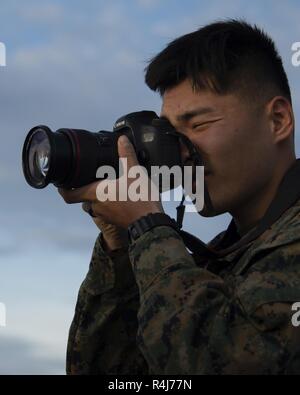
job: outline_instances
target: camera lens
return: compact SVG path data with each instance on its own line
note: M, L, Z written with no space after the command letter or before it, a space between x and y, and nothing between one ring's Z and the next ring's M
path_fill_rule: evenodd
M167 125L158 126L152 125L153 118L159 118L153 111L144 111L129 114L119 119L116 123L113 132L102 130L96 133L90 132L86 130L69 128L62 128L53 132L47 126L39 125L30 130L25 140L23 148L23 170L26 180L30 186L40 189L45 187L50 183L57 187L68 188L78 188L107 176L97 171L102 166L111 166L115 171L115 176L119 178L119 159L117 142L120 135L125 134L132 142L141 165L145 166L149 173L151 166L166 166L171 167L177 164L181 165L180 148L178 142L178 137L174 135L173 127Z
M60 129L53 133L47 126L40 125L30 130L25 140L23 148L23 170L26 180L30 186L39 189L44 188L51 183L58 187L71 188L76 188L95 181L98 167L102 165L110 165L117 169L118 159L116 144L117 138L115 134L103 131L94 133L78 129Z
M49 170L51 151L49 140L47 135L45 131L39 128L33 135L30 142L30 146L28 156L29 154L29 166L30 172L33 178L38 182L42 183L45 179Z
M23 168L26 179L30 185L36 188L43 188L49 183L48 179L48 175L51 163L51 148L50 135L51 131L46 127L41 126L32 129L28 135L25 141L23 149Z

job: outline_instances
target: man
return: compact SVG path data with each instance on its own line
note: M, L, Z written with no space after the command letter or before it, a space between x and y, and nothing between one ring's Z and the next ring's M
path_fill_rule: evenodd
M161 117L168 119L178 131L188 137L201 153L205 167L205 181L210 200L200 213L204 217L229 212L233 219L227 230L192 255L187 250L180 233L170 225L158 225L141 233L138 238L128 240L126 231L129 225L137 223L141 217L162 213L160 202L99 202L96 197L97 183L72 191L59 191L67 203L85 202L83 208L93 214L95 222L102 231L96 242L89 271L80 289L75 315L70 331L66 370L71 374L258 374L295 374L300 372L300 329L292 325L292 304L300 300L300 189L296 183L300 172L294 149L294 120L289 84L280 58L271 39L258 28L243 21L229 20L211 24L171 42L147 67L146 82L150 88L160 92L163 99ZM119 138L119 156L128 159L129 167L137 163L132 147L126 138ZM181 155L188 163L189 155L184 148Z

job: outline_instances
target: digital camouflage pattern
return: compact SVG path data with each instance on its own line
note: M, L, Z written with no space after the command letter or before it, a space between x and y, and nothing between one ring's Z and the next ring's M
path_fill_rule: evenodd
M284 213L272 226L254 241L250 242L241 257L239 249L219 259L204 259L197 262L187 250L179 234L171 228L165 226L157 227L146 233L126 250L120 250L108 256L101 247L101 236L96 242L88 274L80 289L75 315L70 331L67 358L67 373L72 374L300 374L300 327L293 327L291 321L292 316L291 305L300 300L300 199ZM228 237L229 228L209 244L216 249Z

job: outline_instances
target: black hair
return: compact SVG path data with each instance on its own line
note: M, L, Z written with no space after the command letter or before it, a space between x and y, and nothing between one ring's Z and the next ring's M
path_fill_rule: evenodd
M252 100L258 96L267 99L279 94L285 97L292 103L288 79L274 41L261 29L255 25L251 25L242 19L228 19L223 21L218 21L205 26L198 30L180 37L169 43L166 48L151 60L145 70L145 80L150 89L158 91L162 96L166 90L174 87L184 80L189 79L194 89L208 89L220 94L225 94L235 92L241 92Z

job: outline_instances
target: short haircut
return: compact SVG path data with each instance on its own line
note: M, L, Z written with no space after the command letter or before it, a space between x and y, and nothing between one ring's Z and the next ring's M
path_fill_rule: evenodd
M169 43L166 48L151 60L145 70L145 80L150 89L158 91L162 96L166 90L174 87L184 80L189 79L194 89L207 89L219 94L240 93L251 100L258 98L268 100L277 95L283 96L292 103L288 79L280 56L272 39L261 29L255 25L251 25L242 19L228 19L222 21L218 21L203 27L198 30L180 37Z

